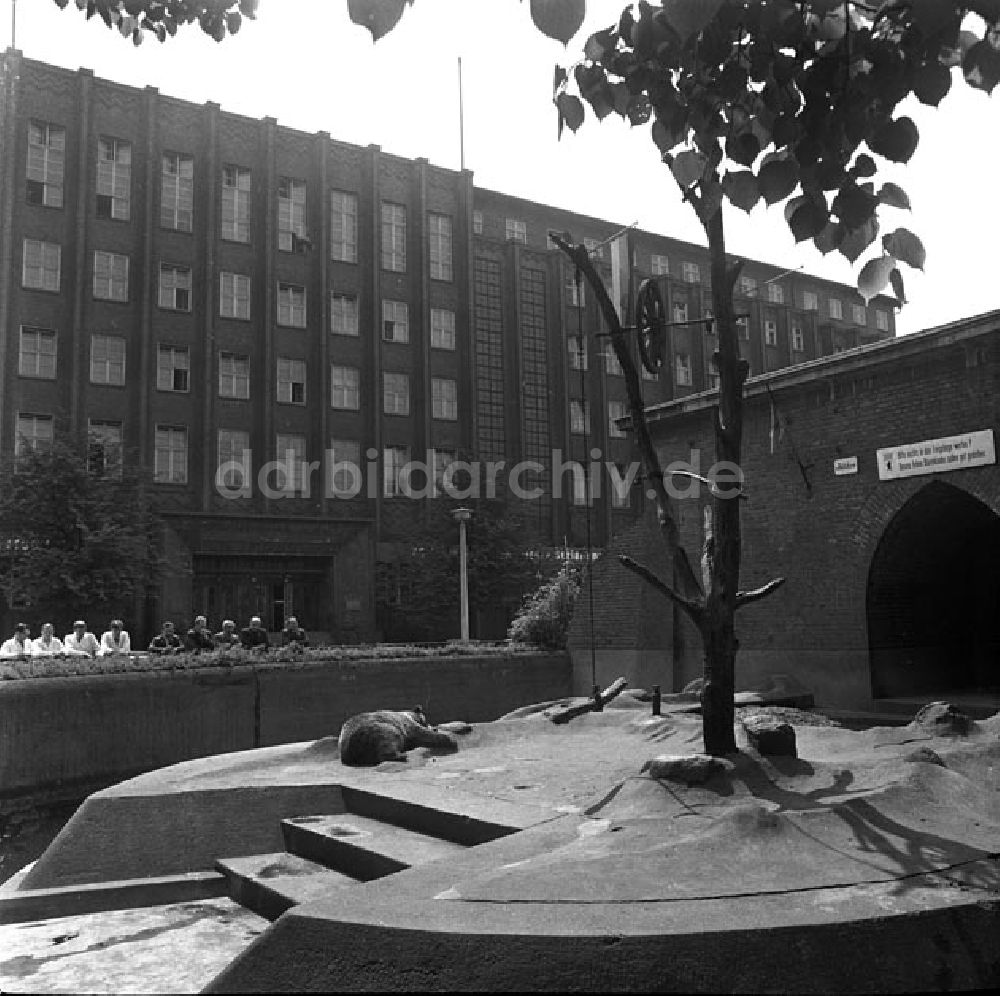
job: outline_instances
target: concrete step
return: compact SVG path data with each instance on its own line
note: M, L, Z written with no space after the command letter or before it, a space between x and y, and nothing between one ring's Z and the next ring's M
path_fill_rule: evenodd
M224 875L228 882L228 894L235 902L269 920L275 920L290 907L309 901L326 897L333 890L356 884L357 879L291 853L277 852L257 855L222 858L216 861L216 869Z
M304 816L282 820L282 833L288 852L364 881L377 879L411 867L450 857L465 851L464 845L371 818L349 813L334 815Z

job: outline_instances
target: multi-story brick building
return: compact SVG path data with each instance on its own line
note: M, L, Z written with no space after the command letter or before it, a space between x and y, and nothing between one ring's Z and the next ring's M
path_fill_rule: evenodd
M157 615L263 616L273 629L292 608L313 629L344 640L374 636L379 592L394 590L407 528L426 514L435 490L407 472L408 461L423 461L433 479L455 458L540 462L542 483L562 469L567 498L554 498L550 489L521 507L530 541L540 546L603 544L641 511L642 491L588 496L566 461L629 463L632 447L614 423L624 411L624 385L586 288L579 297L572 269L547 236L553 230L590 242L610 283L612 252L627 244L621 287L634 290L645 275L658 277L672 322L698 318L707 306L707 253L703 248L636 230L621 236L621 226L474 187L472 175L299 131L173 98L33 61L8 49L0 67L0 458L64 434L99 449L107 465L127 460L145 469L166 525L171 571L136 629L149 629ZM894 334L893 301L879 298L867 309L853 289L750 261L741 291L747 317L743 347L755 373ZM675 326L662 372L644 381L652 404L710 386L711 337L699 325ZM423 498L404 497L408 479Z

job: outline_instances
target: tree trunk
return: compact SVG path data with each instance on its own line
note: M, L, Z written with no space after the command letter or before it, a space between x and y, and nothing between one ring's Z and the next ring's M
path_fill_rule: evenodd
M705 683L702 694L704 748L707 754L719 756L735 752L734 719L735 657L738 644L735 635L735 619L740 568L740 512L737 486L717 490L713 500L711 520L706 519L706 546L704 564L706 592L705 612L701 629L705 652ZM711 260L713 312L719 339L717 362L720 382L718 407L715 419L716 466L725 461L739 469L741 458L743 389L748 365L739 355L733 300L733 291L740 267L727 264L721 207L705 223Z

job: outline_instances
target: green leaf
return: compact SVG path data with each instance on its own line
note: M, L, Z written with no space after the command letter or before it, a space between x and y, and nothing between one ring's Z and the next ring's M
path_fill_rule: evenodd
M920 239L910 231L904 228L897 229L883 237L883 246L887 252L916 269L923 270L926 254Z
M906 304L906 299L902 275L897 267L890 274L890 282L897 299L900 304Z
M844 226L839 222L829 221L823 229L814 237L813 242L818 251L825 255L839 246L844 235L845 231Z
M866 223L855 229L846 232L840 240L839 249L842 254L853 263L872 243L877 236L879 228L877 218L873 215Z
M760 151L760 144L756 136L747 130L746 132L733 136L728 139L725 146L726 154L733 161L741 165L749 167L753 165Z
M874 160L870 156L865 153L859 153L850 169L849 174L857 178L873 177L877 171L877 166Z
M895 184L887 181L878 192L877 197L879 202L888 206L907 210L911 210L911 204L907 194L902 188Z
M724 0L665 0L662 15L679 37L682 45L695 35L699 33L713 20Z
M962 70L968 84L990 94L1000 80L1000 53L989 41L981 40L971 47L966 54L962 62Z
M352 21L370 31L375 42L392 30L401 18L408 0L348 0L348 12Z
M585 117L584 107L582 101L574 95L565 92L558 95L555 101L559 114L558 134L561 138L562 129L564 124L575 133L583 122Z
M889 123L869 138L867 143L873 152L893 162L905 163L910 159L919 141L919 133L913 121L908 117L902 117Z
M737 207L749 213L761 198L756 178L752 172L747 170L732 172L726 172L722 182L722 188L727 198Z
M671 170L677 182L682 188L686 189L702 178L707 164L707 159L702 153L691 150L685 150L675 157L671 166Z
M837 215L848 229L855 229L863 225L873 214L877 206L877 198L852 181L848 181L841 187L833 201L831 208L832 212Z
M586 0L531 0L530 8L531 17L536 27L544 34L567 45L582 25L586 11Z
M683 132L677 132L668 127L662 119L658 118L653 122L651 129L651 137L664 157L683 140L684 136Z
M763 163L758 173L758 183L760 191L768 205L774 204L788 196L796 187L799 175L797 163L792 159L772 159Z
M866 304L874 297L883 291L889 281L890 276L896 265L896 259L890 255L884 255L868 261L863 267L859 274L857 285L859 292L864 299Z
M924 104L936 107L951 88L951 70L937 61L932 61L926 63L919 68L914 76L913 85L914 95Z
M825 204L821 198L805 195L794 200L801 201L786 219L797 243L816 237L824 230L829 219L829 214Z

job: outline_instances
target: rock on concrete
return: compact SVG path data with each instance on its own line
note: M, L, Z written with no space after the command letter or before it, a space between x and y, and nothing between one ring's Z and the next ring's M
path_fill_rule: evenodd
M968 715L946 701L934 701L924 706L918 711L910 725L928 732L937 736L949 735L954 736L968 736L975 727L975 723Z
M796 737L794 728L788 723L763 714L754 714L743 717L742 724L746 732L750 746L760 754L766 756L797 757Z
M641 769L643 773L648 773L650 778L680 782L689 786L703 784L716 774L733 768L731 762L704 754L691 755L659 755L646 762Z

